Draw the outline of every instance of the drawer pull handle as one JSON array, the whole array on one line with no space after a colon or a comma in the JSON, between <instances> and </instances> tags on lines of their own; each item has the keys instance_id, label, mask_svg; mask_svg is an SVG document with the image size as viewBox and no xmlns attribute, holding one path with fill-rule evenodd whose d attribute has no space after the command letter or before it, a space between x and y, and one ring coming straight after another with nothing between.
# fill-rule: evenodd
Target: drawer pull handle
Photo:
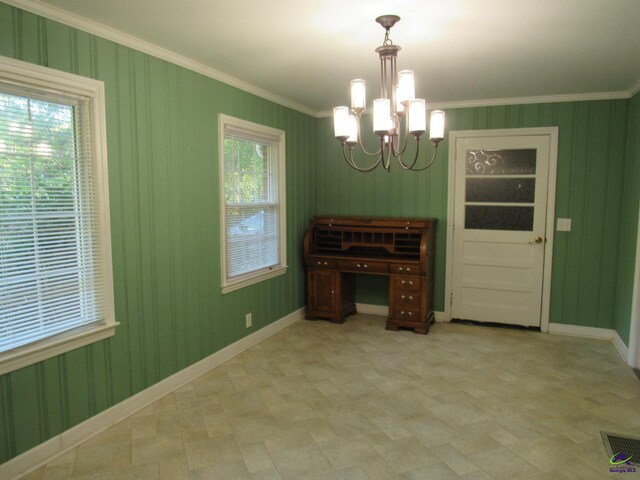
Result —
<instances>
[{"instance_id":1,"label":"drawer pull handle","mask_svg":"<svg viewBox=\"0 0 640 480\"><path fill-rule=\"evenodd\" d=\"M407 267L406 271L409 272L411 271L411 268Z\"/></svg>"},{"instance_id":2,"label":"drawer pull handle","mask_svg":"<svg viewBox=\"0 0 640 480\"><path fill-rule=\"evenodd\" d=\"M404 285L406 284L406 281L404 280L402 280L401 284Z\"/></svg>"},{"instance_id":3,"label":"drawer pull handle","mask_svg":"<svg viewBox=\"0 0 640 480\"><path fill-rule=\"evenodd\" d=\"M401 299L405 299L406 298L404 294L403 296L402 294Z\"/></svg>"},{"instance_id":4,"label":"drawer pull handle","mask_svg":"<svg viewBox=\"0 0 640 480\"><path fill-rule=\"evenodd\" d=\"M409 285L412 286L413 284L413 282L411 281L409 281Z\"/></svg>"},{"instance_id":5,"label":"drawer pull handle","mask_svg":"<svg viewBox=\"0 0 640 480\"><path fill-rule=\"evenodd\" d=\"M408 312L408 314L411 318L412 315L412 312Z\"/></svg>"},{"instance_id":6,"label":"drawer pull handle","mask_svg":"<svg viewBox=\"0 0 640 480\"><path fill-rule=\"evenodd\" d=\"M322 265L322 262L320 261L317 262L318 265Z\"/></svg>"},{"instance_id":7,"label":"drawer pull handle","mask_svg":"<svg viewBox=\"0 0 640 480\"><path fill-rule=\"evenodd\" d=\"M361 265L359 264L356 265L357 268L361 268Z\"/></svg>"},{"instance_id":8,"label":"drawer pull handle","mask_svg":"<svg viewBox=\"0 0 640 480\"><path fill-rule=\"evenodd\" d=\"M325 261L323 264L326 266L329 264Z\"/></svg>"},{"instance_id":9,"label":"drawer pull handle","mask_svg":"<svg viewBox=\"0 0 640 480\"><path fill-rule=\"evenodd\" d=\"M331 290L331 293L332 295L336 293L335 292L334 290Z\"/></svg>"},{"instance_id":10,"label":"drawer pull handle","mask_svg":"<svg viewBox=\"0 0 640 480\"><path fill-rule=\"evenodd\" d=\"M403 315L405 315L405 311L401 311L401 315L405 316Z\"/></svg>"},{"instance_id":11,"label":"drawer pull handle","mask_svg":"<svg viewBox=\"0 0 640 480\"><path fill-rule=\"evenodd\" d=\"M365 268L368 268L368 265L366 264L364 264L363 267L363 268L367 269Z\"/></svg>"},{"instance_id":12,"label":"drawer pull handle","mask_svg":"<svg viewBox=\"0 0 640 480\"><path fill-rule=\"evenodd\" d=\"M398 267L399 272L400 271L403 271L404 270L403 267Z\"/></svg>"},{"instance_id":13,"label":"drawer pull handle","mask_svg":"<svg viewBox=\"0 0 640 480\"><path fill-rule=\"evenodd\" d=\"M414 297L410 296L408 297L411 302L413 299L413 298Z\"/></svg>"}]
</instances>

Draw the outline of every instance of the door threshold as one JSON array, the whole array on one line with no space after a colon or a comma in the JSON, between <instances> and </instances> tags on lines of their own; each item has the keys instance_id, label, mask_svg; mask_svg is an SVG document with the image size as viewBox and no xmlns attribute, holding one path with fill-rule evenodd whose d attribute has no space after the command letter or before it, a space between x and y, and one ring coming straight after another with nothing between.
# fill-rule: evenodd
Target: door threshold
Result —
<instances>
[{"instance_id":1,"label":"door threshold","mask_svg":"<svg viewBox=\"0 0 640 480\"><path fill-rule=\"evenodd\" d=\"M495 322L485 322L473 320L463 319L457 319L453 318L455 319L451 319L451 323L455 323L459 324L481 326L501 328L521 330L531 331L535 331L540 332L540 326L527 326L512 324L507 324Z\"/></svg>"}]
</instances>

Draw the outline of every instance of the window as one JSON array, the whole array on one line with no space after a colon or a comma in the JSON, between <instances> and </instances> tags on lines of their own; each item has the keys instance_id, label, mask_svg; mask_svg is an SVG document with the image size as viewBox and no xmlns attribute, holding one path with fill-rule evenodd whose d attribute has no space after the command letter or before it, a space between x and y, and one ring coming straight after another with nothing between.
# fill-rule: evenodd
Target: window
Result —
<instances>
[{"instance_id":1,"label":"window","mask_svg":"<svg viewBox=\"0 0 640 480\"><path fill-rule=\"evenodd\" d=\"M285 136L283 131L226 116L219 115L220 141L220 164L222 237L222 292L226 293L286 272L285 215Z\"/></svg>"},{"instance_id":2,"label":"window","mask_svg":"<svg viewBox=\"0 0 640 480\"><path fill-rule=\"evenodd\" d=\"M104 94L101 82L1 57L0 62L0 373L4 373L113 335L115 327L113 304L104 122Z\"/></svg>"}]
</instances>

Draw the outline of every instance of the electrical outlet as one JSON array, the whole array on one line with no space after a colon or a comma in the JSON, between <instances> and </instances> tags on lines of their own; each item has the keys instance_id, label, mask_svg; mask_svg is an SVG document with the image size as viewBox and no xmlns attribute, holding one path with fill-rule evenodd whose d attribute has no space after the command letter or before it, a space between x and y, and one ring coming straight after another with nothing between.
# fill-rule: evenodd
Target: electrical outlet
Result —
<instances>
[{"instance_id":1,"label":"electrical outlet","mask_svg":"<svg viewBox=\"0 0 640 480\"><path fill-rule=\"evenodd\" d=\"M252 325L252 313L247 313L245 317L246 327L246 328L250 328Z\"/></svg>"}]
</instances>

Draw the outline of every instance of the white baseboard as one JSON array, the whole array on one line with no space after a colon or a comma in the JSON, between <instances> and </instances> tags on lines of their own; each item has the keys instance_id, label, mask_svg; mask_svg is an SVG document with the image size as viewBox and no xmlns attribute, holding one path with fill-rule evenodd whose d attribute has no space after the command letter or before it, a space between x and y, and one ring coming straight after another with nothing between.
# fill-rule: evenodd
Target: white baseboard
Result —
<instances>
[{"instance_id":1,"label":"white baseboard","mask_svg":"<svg viewBox=\"0 0 640 480\"><path fill-rule=\"evenodd\" d=\"M614 330L614 335L613 342L618 352L625 362L631 366L631 360L629 356L629 349L620 336L617 331Z\"/></svg>"},{"instance_id":2,"label":"white baseboard","mask_svg":"<svg viewBox=\"0 0 640 480\"><path fill-rule=\"evenodd\" d=\"M549 334L556 334L581 337L608 340L613 340L614 336L615 330L602 328L554 323L549 323Z\"/></svg>"},{"instance_id":3,"label":"white baseboard","mask_svg":"<svg viewBox=\"0 0 640 480\"><path fill-rule=\"evenodd\" d=\"M441 323L448 322L451 320L446 316L445 312L438 311L434 311L435 321Z\"/></svg>"},{"instance_id":4,"label":"white baseboard","mask_svg":"<svg viewBox=\"0 0 640 480\"><path fill-rule=\"evenodd\" d=\"M98 414L6 462L0 466L0 478L11 479L18 478L36 469L68 451L138 411L146 407L165 395L187 384L196 378L283 329L304 317L305 308L301 308L199 361Z\"/></svg>"},{"instance_id":5,"label":"white baseboard","mask_svg":"<svg viewBox=\"0 0 640 480\"><path fill-rule=\"evenodd\" d=\"M617 351L625 363L629 363L629 350L627 346L621 338L616 330L611 329L562 324L554 323L549 323L549 333L595 339L608 340L613 343Z\"/></svg>"}]
</instances>

